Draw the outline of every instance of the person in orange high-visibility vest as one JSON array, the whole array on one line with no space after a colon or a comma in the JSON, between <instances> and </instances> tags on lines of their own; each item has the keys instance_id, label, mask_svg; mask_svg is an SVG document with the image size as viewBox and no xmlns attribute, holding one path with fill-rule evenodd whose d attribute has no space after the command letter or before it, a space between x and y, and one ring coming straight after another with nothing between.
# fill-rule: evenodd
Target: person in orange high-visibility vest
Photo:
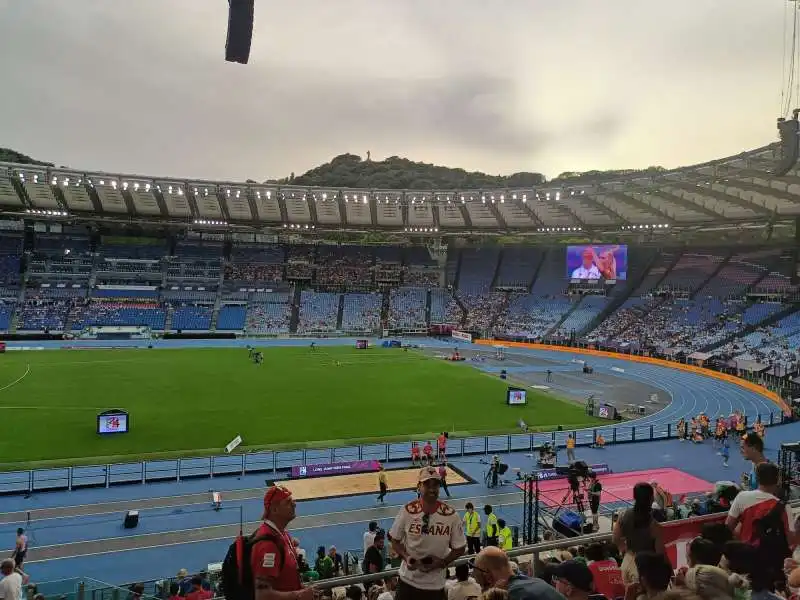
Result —
<instances>
[{"instance_id":1,"label":"person in orange high-visibility vest","mask_svg":"<svg viewBox=\"0 0 800 600\"><path fill-rule=\"evenodd\" d=\"M567 462L571 463L575 462L576 458L575 457L575 439L573 434L569 434L568 438L567 438L566 442Z\"/></svg>"}]
</instances>

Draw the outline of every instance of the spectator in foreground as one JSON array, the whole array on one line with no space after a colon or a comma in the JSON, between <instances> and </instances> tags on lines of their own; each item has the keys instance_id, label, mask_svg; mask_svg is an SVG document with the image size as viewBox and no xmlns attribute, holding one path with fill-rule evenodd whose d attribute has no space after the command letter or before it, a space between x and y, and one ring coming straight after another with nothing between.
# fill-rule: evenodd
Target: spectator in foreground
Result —
<instances>
[{"instance_id":1,"label":"spectator in foreground","mask_svg":"<svg viewBox=\"0 0 800 600\"><path fill-rule=\"evenodd\" d=\"M718 566L722 556L722 548L716 545L710 540L701 537L697 537L691 541L688 547L687 560L689 568L695 567L701 565Z\"/></svg>"},{"instance_id":2,"label":"spectator in foreground","mask_svg":"<svg viewBox=\"0 0 800 600\"><path fill-rule=\"evenodd\" d=\"M673 576L673 569L671 564L664 554L647 551L636 553L635 561L639 582L632 582L626 586L626 598L632 597L634 598L642 595L649 600L657 599L661 600L663 595L667 591Z\"/></svg>"},{"instance_id":3,"label":"spectator in foreground","mask_svg":"<svg viewBox=\"0 0 800 600\"><path fill-rule=\"evenodd\" d=\"M0 565L0 572L4 576L0 582L0 599L7 600L21 600L22 596L22 590L23 580L21 575L15 571L15 563L13 559L4 559Z\"/></svg>"},{"instance_id":4,"label":"spectator in foreground","mask_svg":"<svg viewBox=\"0 0 800 600\"><path fill-rule=\"evenodd\" d=\"M592 593L593 589L593 578L592 573L585 563L573 559L556 565L553 570L555 584L555 589L562 594L569 600L587 600Z\"/></svg>"},{"instance_id":5,"label":"spectator in foreground","mask_svg":"<svg viewBox=\"0 0 800 600\"><path fill-rule=\"evenodd\" d=\"M706 565L699 565L688 570L683 580L686 587L704 600L732 600L734 593L734 586L731 582L727 573L722 569L716 566Z\"/></svg>"},{"instance_id":6,"label":"spectator in foreground","mask_svg":"<svg viewBox=\"0 0 800 600\"><path fill-rule=\"evenodd\" d=\"M738 531L738 537L741 541L758 548L758 560L762 569L769 572L775 581L783 580L783 564L785 559L791 556L791 545L795 542L794 518L789 507L781 502L777 495L779 491L779 470L776 464L766 462L756 465L757 490L740 492L733 501L726 520L726 525L734 532ZM769 533L763 532L766 527L771 528Z\"/></svg>"},{"instance_id":7,"label":"spectator in foreground","mask_svg":"<svg viewBox=\"0 0 800 600\"><path fill-rule=\"evenodd\" d=\"M625 588L622 578L621 570L616 561L607 557L606 552L606 546L601 543L594 543L587 547L585 554L593 579L595 591L609 599L613 599L624 596Z\"/></svg>"},{"instance_id":8,"label":"spectator in foreground","mask_svg":"<svg viewBox=\"0 0 800 600\"><path fill-rule=\"evenodd\" d=\"M421 469L418 478L421 493L418 499L405 505L397 516L389 533L392 545L402 561L399 573L399 581L395 596L395 600L441 600L444 596L446 570L451 563L465 552L467 543L461 519L456 511L448 505L439 501L440 480L436 467L426 466Z\"/></svg>"},{"instance_id":9,"label":"spectator in foreground","mask_svg":"<svg viewBox=\"0 0 800 600\"><path fill-rule=\"evenodd\" d=\"M652 511L654 500L654 491L651 485L647 483L641 482L635 485L633 490L634 506L623 513L613 526L612 540L624 556L621 566L623 581L626 586L637 582L638 578L636 556L640 552L655 552L663 553L664 548L659 525L653 516Z\"/></svg>"},{"instance_id":10,"label":"spectator in foreground","mask_svg":"<svg viewBox=\"0 0 800 600\"><path fill-rule=\"evenodd\" d=\"M449 588L447 594L447 600L466 600L472 598L478 598L481 594L481 588L474 579L469 576L469 566L466 564L460 564L455 569L456 583Z\"/></svg>"},{"instance_id":11,"label":"spectator in foreground","mask_svg":"<svg viewBox=\"0 0 800 600\"><path fill-rule=\"evenodd\" d=\"M203 578L198 575L192 577L192 589L186 596L186 600L208 600L213 597L213 593L209 590L203 589Z\"/></svg>"},{"instance_id":12,"label":"spectator in foreground","mask_svg":"<svg viewBox=\"0 0 800 600\"><path fill-rule=\"evenodd\" d=\"M764 452L764 447L763 440L759 435L754 432L750 432L744 436L741 446L741 451L744 458L748 461L752 463L752 469L750 473L746 475L748 484L746 487L755 491L758 487L756 476L756 469L758 465L767 462Z\"/></svg>"},{"instance_id":13,"label":"spectator in foreground","mask_svg":"<svg viewBox=\"0 0 800 600\"><path fill-rule=\"evenodd\" d=\"M495 587L507 590L509 600L565 600L564 596L553 587L541 579L528 577L514 572L509 559L505 552L496 547L490 546L485 548L478 554L473 563L473 573L477 583L485 590Z\"/></svg>"},{"instance_id":14,"label":"spectator in foreground","mask_svg":"<svg viewBox=\"0 0 800 600\"><path fill-rule=\"evenodd\" d=\"M254 544L251 550L251 568L254 579L255 600L283 600L290 597L294 600L314 600L316 590L312 587L303 587L291 539L286 530L287 525L296 517L296 506L290 490L282 486L271 486L264 495L263 523L256 532L256 536L271 536L272 539L264 540Z\"/></svg>"}]
</instances>

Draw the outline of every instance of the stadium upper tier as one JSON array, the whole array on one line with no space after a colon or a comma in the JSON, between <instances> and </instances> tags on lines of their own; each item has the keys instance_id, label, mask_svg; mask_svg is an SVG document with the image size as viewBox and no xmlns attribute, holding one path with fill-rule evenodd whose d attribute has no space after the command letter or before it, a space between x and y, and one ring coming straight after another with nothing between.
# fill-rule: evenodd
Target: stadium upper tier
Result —
<instances>
[{"instance_id":1,"label":"stadium upper tier","mask_svg":"<svg viewBox=\"0 0 800 600\"><path fill-rule=\"evenodd\" d=\"M777 156L776 144L728 158L648 176L571 183L554 181L533 189L455 190L391 190L315 188L270 184L215 182L176 178L103 173L0 162L0 209L9 214L38 214L45 218L166 221L202 227L255 228L381 230L418 233L462 233L466 231L515 231L536 233L633 229L665 229L706 224L765 222L800 215L800 172L794 171L779 179L771 174Z\"/></svg>"}]
</instances>

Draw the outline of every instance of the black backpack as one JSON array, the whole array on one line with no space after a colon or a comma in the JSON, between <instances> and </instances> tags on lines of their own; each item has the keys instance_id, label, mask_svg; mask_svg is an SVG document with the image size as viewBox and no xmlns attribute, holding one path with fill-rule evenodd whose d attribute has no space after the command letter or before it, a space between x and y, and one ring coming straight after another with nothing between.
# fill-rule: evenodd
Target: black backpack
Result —
<instances>
[{"instance_id":1,"label":"black backpack","mask_svg":"<svg viewBox=\"0 0 800 600\"><path fill-rule=\"evenodd\" d=\"M782 570L784 559L791 556L791 549L787 540L786 530L784 522L784 517L786 510L786 503L778 501L770 511L754 523L758 550L764 568Z\"/></svg>"},{"instance_id":2,"label":"black backpack","mask_svg":"<svg viewBox=\"0 0 800 600\"><path fill-rule=\"evenodd\" d=\"M221 572L221 591L227 600L254 600L255 592L251 562L251 553L253 546L262 541L272 541L279 549L281 565L285 557L285 543L279 536L271 534L259 535L257 531L249 536L245 537L241 532L230 546L223 562Z\"/></svg>"}]
</instances>

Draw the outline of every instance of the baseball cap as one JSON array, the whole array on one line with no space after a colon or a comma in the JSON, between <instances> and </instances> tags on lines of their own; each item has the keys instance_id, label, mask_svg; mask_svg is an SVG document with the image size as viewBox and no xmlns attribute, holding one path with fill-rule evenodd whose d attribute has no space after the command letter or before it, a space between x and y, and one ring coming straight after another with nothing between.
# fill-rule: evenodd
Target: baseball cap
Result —
<instances>
[{"instance_id":1,"label":"baseball cap","mask_svg":"<svg viewBox=\"0 0 800 600\"><path fill-rule=\"evenodd\" d=\"M419 484L432 479L440 481L440 477L436 468L428 466L430 467L424 467L420 470L418 480Z\"/></svg>"},{"instance_id":2,"label":"baseball cap","mask_svg":"<svg viewBox=\"0 0 800 600\"><path fill-rule=\"evenodd\" d=\"M587 565L581 561L571 559L554 566L552 572L555 577L562 580L583 591L588 592L592 591L593 576Z\"/></svg>"}]
</instances>

